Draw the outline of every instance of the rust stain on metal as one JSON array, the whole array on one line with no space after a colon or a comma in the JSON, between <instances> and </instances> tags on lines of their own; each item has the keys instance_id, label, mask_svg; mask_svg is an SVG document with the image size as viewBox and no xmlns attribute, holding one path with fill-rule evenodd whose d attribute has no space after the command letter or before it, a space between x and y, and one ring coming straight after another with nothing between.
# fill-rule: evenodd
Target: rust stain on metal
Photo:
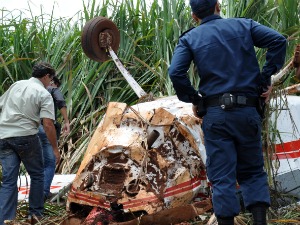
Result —
<instances>
[{"instance_id":1,"label":"rust stain on metal","mask_svg":"<svg viewBox=\"0 0 300 225\"><path fill-rule=\"evenodd\" d=\"M105 32L101 32L99 35L99 43L100 47L105 48L109 48L107 47L111 46L112 42L112 37L109 33L104 31Z\"/></svg>"},{"instance_id":2,"label":"rust stain on metal","mask_svg":"<svg viewBox=\"0 0 300 225\"><path fill-rule=\"evenodd\" d=\"M201 136L200 120L192 115L191 104L181 102L175 96L135 105L130 107L123 103L109 103L106 114L98 126L90 142L69 194L67 204L67 208L73 213L78 205L84 205L102 208L108 210L113 202L122 205L125 213L135 213L152 214L163 210L177 207L188 204L200 193L206 194L208 188L204 165L205 151Z\"/></svg>"},{"instance_id":3,"label":"rust stain on metal","mask_svg":"<svg viewBox=\"0 0 300 225\"><path fill-rule=\"evenodd\" d=\"M293 65L295 68L300 67L300 45L297 45L295 49L293 61Z\"/></svg>"},{"instance_id":4,"label":"rust stain on metal","mask_svg":"<svg viewBox=\"0 0 300 225\"><path fill-rule=\"evenodd\" d=\"M146 215L135 219L130 221L118 223L111 223L111 225L154 225L152 224L159 225L176 224L193 219L193 218L206 212L212 208L210 201L204 201L200 202L188 205L185 205L169 209L155 213L151 215Z\"/></svg>"},{"instance_id":5,"label":"rust stain on metal","mask_svg":"<svg viewBox=\"0 0 300 225\"><path fill-rule=\"evenodd\" d=\"M293 64L294 68L296 69L295 74L295 75L299 80L300 78L300 45L297 45L294 53Z\"/></svg>"},{"instance_id":6,"label":"rust stain on metal","mask_svg":"<svg viewBox=\"0 0 300 225\"><path fill-rule=\"evenodd\" d=\"M152 117L151 124L154 125L158 126L161 125L171 125L176 117L172 114L170 113L166 110L162 108L158 108L155 112L154 116Z\"/></svg>"}]
</instances>

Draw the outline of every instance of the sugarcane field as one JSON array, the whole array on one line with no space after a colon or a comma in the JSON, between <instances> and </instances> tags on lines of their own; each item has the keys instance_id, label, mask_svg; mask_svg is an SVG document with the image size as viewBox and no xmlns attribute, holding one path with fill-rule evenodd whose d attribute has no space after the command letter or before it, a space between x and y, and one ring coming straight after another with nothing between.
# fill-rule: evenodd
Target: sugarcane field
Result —
<instances>
[{"instance_id":1,"label":"sugarcane field","mask_svg":"<svg viewBox=\"0 0 300 225\"><path fill-rule=\"evenodd\" d=\"M213 184L208 178L205 140L202 128L203 119L195 115L193 104L179 100L168 74L174 52L180 38L193 27L198 26L190 7L190 0L99 0L82 1L82 8L72 17L54 17L55 4L51 14L44 13L42 4L38 17L29 10L33 1L28 1L29 14L17 9L13 11L2 8L0 44L0 124L3 116L1 98L17 81L30 79L35 64L41 61L49 62L56 71L55 75L60 81L59 88L63 96L66 111L55 114L55 119L61 126L56 138L60 159L56 161L54 176L49 184L50 192L44 199L43 216L29 215L29 201L37 202L36 192L29 196L33 179L27 171L28 167L21 162L17 180L17 206L15 219L4 220L4 224L13 225L41 224L46 225L194 225L198 224L221 225L214 208L219 202L212 202ZM280 33L286 40L286 55L283 67L271 76L270 80L272 88L269 101L264 105L261 136L263 158L271 202L265 214L268 225L300 224L300 0L280 0L221 0L219 4L221 18L249 18ZM246 225L255 224L252 214L244 204L241 185L236 181L235 193L240 206L240 213L234 217L234 225ZM186 74L197 91L200 79L196 65L192 62ZM268 49L254 48L260 69L264 66ZM4 171L0 159L0 191L4 186ZM46 120L40 119L50 142ZM214 64L219 64L222 59L217 51ZM66 119L69 125L68 132L64 134ZM15 201L8 198L7 204ZM0 204L0 211L6 206ZM18 126L27 126L24 122ZM4 150L0 142L0 151ZM56 81L48 75L52 82Z\"/></svg>"}]
</instances>

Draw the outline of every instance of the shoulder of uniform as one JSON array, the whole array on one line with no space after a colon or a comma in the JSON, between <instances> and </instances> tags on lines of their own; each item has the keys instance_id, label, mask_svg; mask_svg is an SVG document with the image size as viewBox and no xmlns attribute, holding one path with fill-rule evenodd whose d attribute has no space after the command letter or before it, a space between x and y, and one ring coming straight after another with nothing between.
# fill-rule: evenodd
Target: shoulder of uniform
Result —
<instances>
[{"instance_id":1,"label":"shoulder of uniform","mask_svg":"<svg viewBox=\"0 0 300 225\"><path fill-rule=\"evenodd\" d=\"M230 17L232 18L227 18L227 20L233 20L246 19L250 19L246 17Z\"/></svg>"},{"instance_id":2,"label":"shoulder of uniform","mask_svg":"<svg viewBox=\"0 0 300 225\"><path fill-rule=\"evenodd\" d=\"M179 38L180 38L185 35L185 34L189 32L196 27L193 27L189 29L182 33Z\"/></svg>"}]
</instances>

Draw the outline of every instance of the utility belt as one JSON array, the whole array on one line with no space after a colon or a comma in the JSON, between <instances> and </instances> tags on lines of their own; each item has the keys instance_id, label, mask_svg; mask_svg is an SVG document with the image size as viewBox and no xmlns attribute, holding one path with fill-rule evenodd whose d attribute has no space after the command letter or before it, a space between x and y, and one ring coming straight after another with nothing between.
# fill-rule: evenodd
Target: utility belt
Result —
<instances>
[{"instance_id":1,"label":"utility belt","mask_svg":"<svg viewBox=\"0 0 300 225\"><path fill-rule=\"evenodd\" d=\"M225 94L213 96L205 98L204 99L204 105L205 107L220 106L222 109L227 110L237 107L245 107L243 106L257 107L258 103L258 97L252 97L240 95L236 95L229 93L223 93Z\"/></svg>"},{"instance_id":2,"label":"utility belt","mask_svg":"<svg viewBox=\"0 0 300 225\"><path fill-rule=\"evenodd\" d=\"M229 93L225 93L223 94L206 97L200 97L197 99L197 103L198 109L197 113L199 117L203 117L206 113L206 110L208 107L219 106L224 110L229 110L238 107L246 107L244 106L256 107L258 110L260 107L260 101L259 97L252 97L241 95L236 94L236 95Z\"/></svg>"}]
</instances>

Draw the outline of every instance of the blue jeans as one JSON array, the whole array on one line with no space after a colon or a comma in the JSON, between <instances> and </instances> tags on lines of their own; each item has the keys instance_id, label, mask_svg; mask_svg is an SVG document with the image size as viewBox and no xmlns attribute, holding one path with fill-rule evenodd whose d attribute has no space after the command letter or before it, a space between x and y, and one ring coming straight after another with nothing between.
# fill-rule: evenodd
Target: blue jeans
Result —
<instances>
[{"instance_id":1,"label":"blue jeans","mask_svg":"<svg viewBox=\"0 0 300 225\"><path fill-rule=\"evenodd\" d=\"M270 206L270 198L269 189L267 181L267 176L264 170L264 166L261 137L261 119L255 107L238 107L231 110L224 111L221 107L209 107L206 114L203 119L202 128L203 128L207 158L206 165L206 170L208 178L212 184L213 188L213 207L217 217L232 217L237 215L240 210L239 202L236 196L236 180L240 186L244 203L246 208L257 203L263 203Z\"/></svg>"},{"instance_id":2,"label":"blue jeans","mask_svg":"<svg viewBox=\"0 0 300 225\"><path fill-rule=\"evenodd\" d=\"M2 186L0 190L0 225L2 225L4 221L14 219L16 215L18 193L17 182L20 165L22 161L29 175L31 180L29 198L29 214L31 215L42 216L44 205L43 185L44 181L43 166L42 151L37 134L32 136L17 137L2 139L0 139L0 161L2 165Z\"/></svg>"},{"instance_id":3,"label":"blue jeans","mask_svg":"<svg viewBox=\"0 0 300 225\"><path fill-rule=\"evenodd\" d=\"M46 134L42 125L40 125L38 134L42 147L43 151L44 169L44 194L46 198L49 194L51 185L55 172L56 163L56 159L54 154L52 146L48 140Z\"/></svg>"}]
</instances>

